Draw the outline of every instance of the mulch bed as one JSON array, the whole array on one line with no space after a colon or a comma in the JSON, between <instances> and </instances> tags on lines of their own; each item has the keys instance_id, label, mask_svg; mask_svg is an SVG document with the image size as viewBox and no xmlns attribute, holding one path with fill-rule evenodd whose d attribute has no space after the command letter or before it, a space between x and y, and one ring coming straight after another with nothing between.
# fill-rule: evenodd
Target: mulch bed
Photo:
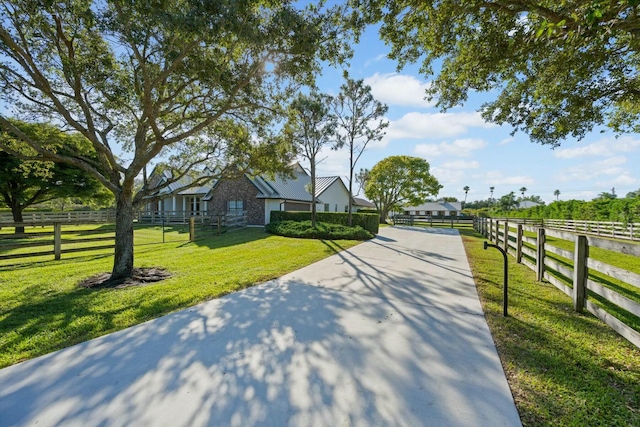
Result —
<instances>
[{"instance_id":1,"label":"mulch bed","mask_svg":"<svg viewBox=\"0 0 640 427\"><path fill-rule=\"evenodd\" d=\"M85 288L125 288L133 286L143 286L158 282L173 276L170 272L161 268L154 267L150 268L134 268L132 275L127 278L111 279L111 273L101 273L90 277L81 281L78 286Z\"/></svg>"}]
</instances>

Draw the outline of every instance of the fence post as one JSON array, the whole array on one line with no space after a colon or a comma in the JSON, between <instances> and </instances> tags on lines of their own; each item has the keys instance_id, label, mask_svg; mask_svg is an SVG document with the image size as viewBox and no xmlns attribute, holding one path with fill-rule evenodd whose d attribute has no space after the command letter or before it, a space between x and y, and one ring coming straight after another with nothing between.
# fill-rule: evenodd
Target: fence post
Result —
<instances>
[{"instance_id":1,"label":"fence post","mask_svg":"<svg viewBox=\"0 0 640 427\"><path fill-rule=\"evenodd\" d=\"M545 228L538 228L537 233L536 261L536 265L537 281L542 281L544 274L544 264L545 252L544 248L545 242Z\"/></svg>"},{"instance_id":2,"label":"fence post","mask_svg":"<svg viewBox=\"0 0 640 427\"><path fill-rule=\"evenodd\" d=\"M192 216L189 219L189 238L190 242L194 242L195 240L195 218L196 217Z\"/></svg>"},{"instance_id":3,"label":"fence post","mask_svg":"<svg viewBox=\"0 0 640 427\"><path fill-rule=\"evenodd\" d=\"M503 241L504 246L504 250L508 255L509 243L509 225L508 220L505 221L504 232L504 243Z\"/></svg>"},{"instance_id":4,"label":"fence post","mask_svg":"<svg viewBox=\"0 0 640 427\"><path fill-rule=\"evenodd\" d=\"M586 290L588 274L587 266L588 250L588 241L586 236L578 235L575 242L574 262L573 299L574 311L581 313L585 306L585 302L587 294Z\"/></svg>"},{"instance_id":5,"label":"fence post","mask_svg":"<svg viewBox=\"0 0 640 427\"><path fill-rule=\"evenodd\" d=\"M516 249L516 262L521 264L522 258L523 235L523 225L518 223L517 228Z\"/></svg>"},{"instance_id":6,"label":"fence post","mask_svg":"<svg viewBox=\"0 0 640 427\"><path fill-rule=\"evenodd\" d=\"M55 221L54 226L54 259L56 260L60 260L61 258L61 223Z\"/></svg>"}]
</instances>

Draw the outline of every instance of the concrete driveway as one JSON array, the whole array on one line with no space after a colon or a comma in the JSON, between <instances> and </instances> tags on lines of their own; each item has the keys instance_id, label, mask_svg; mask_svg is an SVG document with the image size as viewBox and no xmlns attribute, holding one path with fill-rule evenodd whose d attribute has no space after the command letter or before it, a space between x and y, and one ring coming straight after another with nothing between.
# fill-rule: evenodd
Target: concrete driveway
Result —
<instances>
[{"instance_id":1,"label":"concrete driveway","mask_svg":"<svg viewBox=\"0 0 640 427\"><path fill-rule=\"evenodd\" d=\"M400 426L520 426L520 420L482 311L461 240L455 229L383 228L377 238L270 282L20 364L0 370L0 426L27 425L50 426Z\"/></svg>"}]
</instances>

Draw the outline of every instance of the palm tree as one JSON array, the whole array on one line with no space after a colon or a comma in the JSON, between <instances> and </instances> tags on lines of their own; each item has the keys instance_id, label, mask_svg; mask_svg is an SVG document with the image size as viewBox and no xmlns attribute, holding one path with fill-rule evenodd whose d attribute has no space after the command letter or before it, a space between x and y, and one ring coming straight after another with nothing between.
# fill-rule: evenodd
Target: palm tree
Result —
<instances>
[{"instance_id":1,"label":"palm tree","mask_svg":"<svg viewBox=\"0 0 640 427\"><path fill-rule=\"evenodd\" d=\"M523 198L524 200L525 193L527 190L527 188L525 187L521 187L519 191L521 192Z\"/></svg>"},{"instance_id":2,"label":"palm tree","mask_svg":"<svg viewBox=\"0 0 640 427\"><path fill-rule=\"evenodd\" d=\"M558 201L559 199L559 195L561 194L559 189L556 189L553 194L556 196L556 200Z\"/></svg>"},{"instance_id":3,"label":"palm tree","mask_svg":"<svg viewBox=\"0 0 640 427\"><path fill-rule=\"evenodd\" d=\"M469 193L470 188L469 186L465 186L464 188L463 186L463 190L465 193L465 197L463 205L467 204L466 203L467 197L468 191Z\"/></svg>"},{"instance_id":4,"label":"palm tree","mask_svg":"<svg viewBox=\"0 0 640 427\"><path fill-rule=\"evenodd\" d=\"M493 195L495 188L496 187L492 186L490 188L490 200L494 199L493 198Z\"/></svg>"}]
</instances>

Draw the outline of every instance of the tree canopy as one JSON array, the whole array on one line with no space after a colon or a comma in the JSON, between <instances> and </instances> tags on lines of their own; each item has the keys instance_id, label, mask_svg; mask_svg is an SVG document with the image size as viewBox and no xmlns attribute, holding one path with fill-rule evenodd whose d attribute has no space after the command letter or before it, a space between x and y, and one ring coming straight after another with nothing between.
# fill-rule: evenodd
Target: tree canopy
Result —
<instances>
[{"instance_id":1,"label":"tree canopy","mask_svg":"<svg viewBox=\"0 0 640 427\"><path fill-rule=\"evenodd\" d=\"M316 223L316 168L318 161L317 157L322 148L332 142L336 129L336 118L330 111L331 97L313 90L309 95L301 94L297 96L291 104L289 112L289 119L285 127L288 138L296 148L299 155L308 160L310 165L310 187L309 191L312 196L312 207L311 224L315 229Z\"/></svg>"},{"instance_id":2,"label":"tree canopy","mask_svg":"<svg viewBox=\"0 0 640 427\"><path fill-rule=\"evenodd\" d=\"M7 205L12 211L14 222L20 223L23 219L22 214L24 209L35 204L41 203L58 198L75 197L108 197L102 190L102 185L90 174L85 171L71 165L49 161L26 161L0 149L0 201ZM78 134L68 134L51 125L41 124L29 124L12 120L12 124L18 128L32 139L38 141L49 150L64 155L75 155L90 158L92 154L91 146L88 140ZM28 155L32 150L8 130L0 126L0 141L14 150ZM22 231L22 227L16 227L17 234Z\"/></svg>"},{"instance_id":3,"label":"tree canopy","mask_svg":"<svg viewBox=\"0 0 640 427\"><path fill-rule=\"evenodd\" d=\"M276 169L287 162L290 152L283 139L274 137L271 124L282 118L289 97L302 84L311 84L323 61L338 63L349 54L349 35L343 24L348 17L343 7L300 6L287 1L216 0L212 1L180 0L157 2L111 0L103 1L70 0L65 2L13 0L0 2L0 99L20 116L29 116L60 123L88 139L96 156L92 159L54 152L12 126L5 116L0 113L0 123L28 144L37 153L32 159L47 159L73 165L90 173L114 194L116 201L116 245L113 278L126 277L133 272L133 211L161 188L150 188L147 182L137 191L133 183L150 162L164 160L173 176L162 185L168 186L193 170L209 169L214 175L198 177L191 185L195 186L233 171Z\"/></svg>"},{"instance_id":4,"label":"tree canopy","mask_svg":"<svg viewBox=\"0 0 640 427\"><path fill-rule=\"evenodd\" d=\"M485 119L500 124L507 123L528 133L533 141L556 146L567 136L580 138L597 126L605 125L619 132L637 132L640 128L640 81L639 77L640 41L637 36L640 27L639 0L603 0L466 0L358 0L364 22L382 22L380 33L382 39L392 45L390 57L398 60L400 65L422 61L421 71L429 77L442 65L427 93L443 110L466 102L469 93L475 91L496 93L497 97L480 108Z\"/></svg>"},{"instance_id":5,"label":"tree canopy","mask_svg":"<svg viewBox=\"0 0 640 427\"><path fill-rule=\"evenodd\" d=\"M405 205L418 205L424 202L429 195L436 195L442 187L436 178L430 174L430 164L422 158L407 156L392 156L384 159L376 164L370 171L366 180L365 189L365 194L376 206L381 216L381 221L386 220L389 212Z\"/></svg>"},{"instance_id":6,"label":"tree canopy","mask_svg":"<svg viewBox=\"0 0 640 427\"><path fill-rule=\"evenodd\" d=\"M390 124L382 118L389 108L375 99L371 92L371 87L364 84L364 79L354 80L345 71L345 82L341 86L340 93L336 96L331 104L333 113L336 117L337 126L336 139L336 149L346 147L349 151L349 178L348 187L350 198L354 197L353 192L354 171L357 163L370 142L381 140L385 133L384 129ZM352 211L348 209L348 225L352 226Z\"/></svg>"}]
</instances>

